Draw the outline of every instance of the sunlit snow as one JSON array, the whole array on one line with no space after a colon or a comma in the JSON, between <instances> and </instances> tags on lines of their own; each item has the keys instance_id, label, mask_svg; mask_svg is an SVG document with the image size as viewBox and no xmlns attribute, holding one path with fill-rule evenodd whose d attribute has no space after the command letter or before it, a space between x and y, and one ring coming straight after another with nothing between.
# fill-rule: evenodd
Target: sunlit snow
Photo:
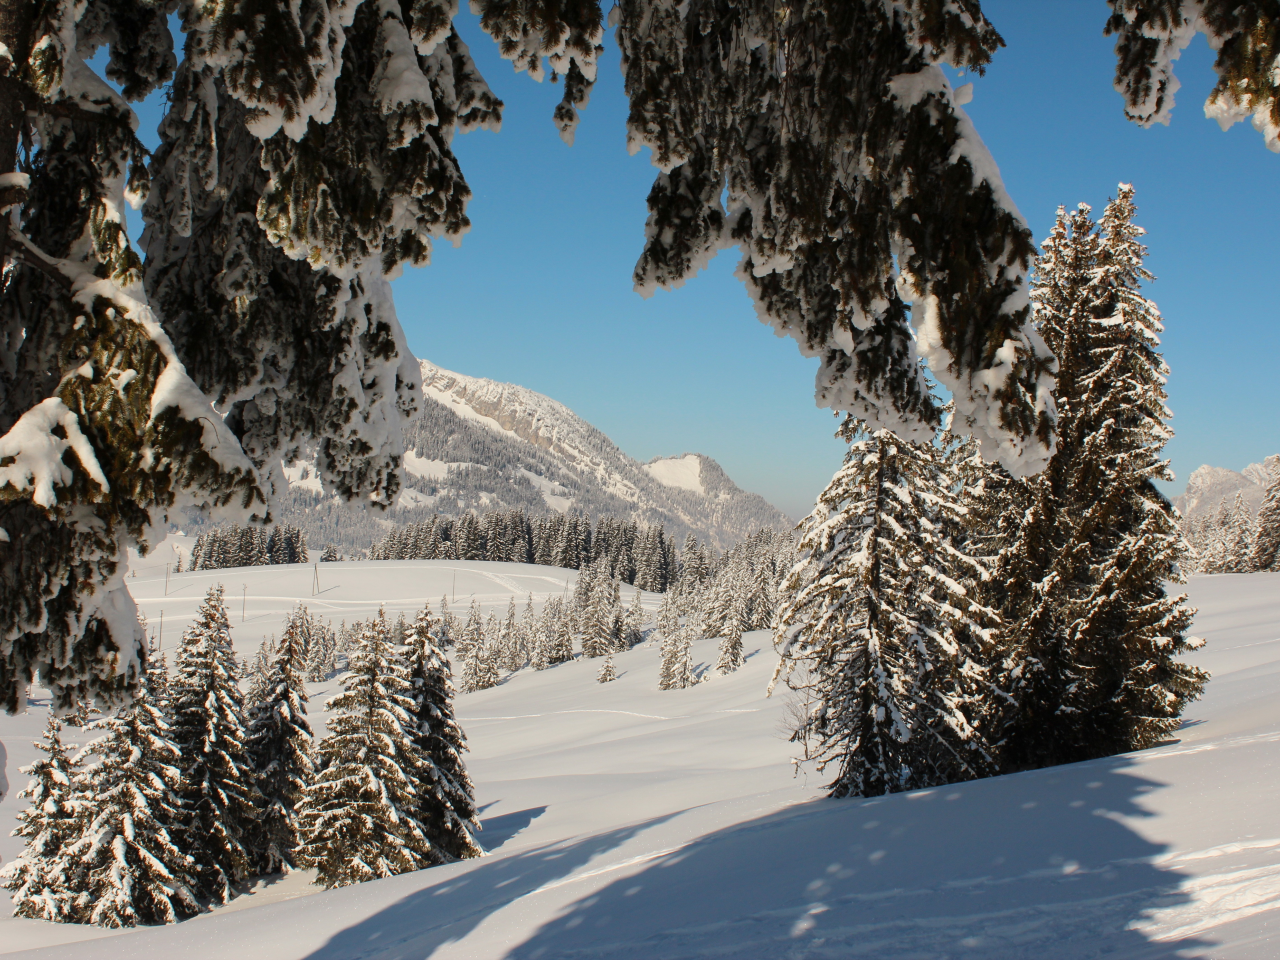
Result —
<instances>
[{"instance_id":1,"label":"sunlit snow","mask_svg":"<svg viewBox=\"0 0 1280 960\"><path fill-rule=\"evenodd\" d=\"M701 478L701 459L691 453L679 458L660 459L644 465L644 470L659 482L667 486L688 490L701 494L705 493Z\"/></svg>"},{"instance_id":2,"label":"sunlit snow","mask_svg":"<svg viewBox=\"0 0 1280 960\"><path fill-rule=\"evenodd\" d=\"M645 645L616 657L617 681L596 683L597 662L583 661L513 675L494 689L458 697L457 710L473 748L468 761L478 792L488 857L340 890L319 893L302 874L264 884L226 908L176 926L123 933L33 921L0 919L0 952L47 946L34 957L235 958L239 960L632 958L935 957L1273 958L1280 898L1280 831L1274 809L1280 786L1280 574L1196 577L1188 589L1206 645L1194 659L1215 674L1202 701L1191 705L1176 741L1141 753L873 800L821 800L821 777L792 771L783 729L789 702L762 696L773 664L767 633L747 634L745 668L684 691L657 691L658 650ZM488 612L572 589L575 572L527 565L447 561L343 562L171 574L145 560L128 585L154 627L163 608L167 653L211 582L225 582L237 652L248 655L299 599L333 621L368 616L383 601L392 617L446 594L462 614L473 598ZM45 711L39 697L24 716L0 718L10 791L0 808L0 819L9 824ZM701 641L693 652L702 668L715 661L715 641ZM312 686L313 712L337 689L331 681ZM1 829L0 856L12 858L18 844Z\"/></svg>"}]
</instances>

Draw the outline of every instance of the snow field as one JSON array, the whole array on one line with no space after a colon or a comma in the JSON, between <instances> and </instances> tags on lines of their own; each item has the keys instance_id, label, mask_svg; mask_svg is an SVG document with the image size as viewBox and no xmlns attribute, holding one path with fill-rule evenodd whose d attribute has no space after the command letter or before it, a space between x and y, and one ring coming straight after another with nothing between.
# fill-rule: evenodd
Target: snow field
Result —
<instances>
[{"instance_id":1,"label":"snow field","mask_svg":"<svg viewBox=\"0 0 1280 960\"><path fill-rule=\"evenodd\" d=\"M1188 591L1200 609L1195 630L1210 641L1195 659L1214 674L1203 700L1191 706L1177 742L1131 755L870 800L820 800L822 777L791 772L792 747L780 735L787 701L762 697L774 661L765 632L745 636L746 667L685 691L659 692L657 648L642 646L616 657L619 680L599 685L594 660L512 675L496 688L458 697L458 716L470 740L469 768L478 788L488 857L329 892L316 892L301 875L265 885L226 909L171 927L129 931L127 943L101 939L108 930L0 919L0 950L52 957L382 958L765 958L796 957L1273 958L1280 893L1280 825L1274 817L1280 770L1280 574L1196 577ZM336 583L323 596L351 621L387 604L437 602L457 569L460 613L470 593L496 609L525 592L547 568L442 560L320 565ZM239 652L249 653L299 597L310 605L310 568L263 567L181 575L229 585L250 582L245 630L229 602ZM24 716L0 719L10 790L0 810L7 824L43 715L38 703ZM702 640L693 648L696 663L714 663L715 642ZM336 680L312 687L314 718ZM12 857L14 840L4 838L0 856ZM552 567L542 594L557 591Z\"/></svg>"}]
</instances>

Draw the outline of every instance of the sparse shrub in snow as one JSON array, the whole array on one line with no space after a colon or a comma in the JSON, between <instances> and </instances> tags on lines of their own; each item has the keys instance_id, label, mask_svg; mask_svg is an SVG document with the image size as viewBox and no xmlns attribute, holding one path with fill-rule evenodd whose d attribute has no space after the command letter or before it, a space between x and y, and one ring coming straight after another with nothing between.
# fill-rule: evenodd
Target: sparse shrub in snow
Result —
<instances>
[{"instance_id":1,"label":"sparse shrub in snow","mask_svg":"<svg viewBox=\"0 0 1280 960\"><path fill-rule=\"evenodd\" d=\"M170 689L173 740L179 751L178 763L182 778L181 793L183 820L177 843L194 859L197 894L225 903L233 896L233 887L256 872L246 845L259 813L254 770L247 752L243 701L224 602L222 584L211 587L198 612L197 619L182 635Z\"/></svg>"}]
</instances>

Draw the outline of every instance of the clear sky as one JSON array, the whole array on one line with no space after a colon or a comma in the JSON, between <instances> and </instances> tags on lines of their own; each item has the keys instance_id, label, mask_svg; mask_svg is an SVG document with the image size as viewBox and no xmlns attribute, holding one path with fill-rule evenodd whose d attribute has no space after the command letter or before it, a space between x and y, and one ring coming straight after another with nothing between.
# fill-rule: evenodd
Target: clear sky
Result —
<instances>
[{"instance_id":1,"label":"clear sky","mask_svg":"<svg viewBox=\"0 0 1280 960\"><path fill-rule=\"evenodd\" d=\"M522 384L567 404L639 460L697 451L715 457L740 486L762 494L791 515L804 515L842 460L843 445L832 437L836 421L812 402L815 364L757 320L749 299L732 274L737 255L729 250L682 288L643 300L631 289L631 271L642 242L646 195L654 173L646 155L626 155L625 106L616 44L609 35L598 82L571 149L561 142L550 119L560 88L515 74L464 6L457 22L481 70L506 107L502 132L481 131L457 138L455 148L475 195L468 210L474 225L460 248L437 246L431 266L409 271L395 283L397 308L414 353L452 370ZM984 77L976 77L970 112L1038 240L1046 236L1058 204L1091 203L1097 216L1121 180L1135 184L1139 223L1148 230L1149 268L1159 278L1144 291L1163 310L1175 438L1168 447L1180 491L1189 472L1202 463L1238 469L1280 449L1274 364L1280 345L1273 271L1277 270L1276 213L1280 208L1279 160L1246 123L1224 133L1202 114L1202 104L1214 81L1211 52L1199 37L1177 69L1182 85L1171 126L1144 130L1126 121L1113 81L1112 40L1101 35L1108 9L1102 0L987 0L982 6L1007 41ZM140 110L144 127L155 125L154 106Z\"/></svg>"}]
</instances>

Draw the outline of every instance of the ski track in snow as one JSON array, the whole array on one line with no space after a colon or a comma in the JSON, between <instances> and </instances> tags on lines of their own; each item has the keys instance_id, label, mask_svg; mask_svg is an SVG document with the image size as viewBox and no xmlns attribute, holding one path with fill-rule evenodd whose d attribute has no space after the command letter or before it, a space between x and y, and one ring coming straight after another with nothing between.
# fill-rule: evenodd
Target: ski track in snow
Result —
<instances>
[{"instance_id":1,"label":"ski track in snow","mask_svg":"<svg viewBox=\"0 0 1280 960\"><path fill-rule=\"evenodd\" d=\"M302 873L265 885L216 912L170 927L128 932L0 919L0 951L35 957L276 960L772 960L797 958L1115 960L1271 960L1280 955L1280 833L1275 816L1280 786L1280 651L1272 638L1280 615L1280 575L1196 577L1187 589L1199 611L1194 632L1210 639L1194 659L1216 675L1171 743L1135 754L887 797L833 801L821 798L822 776L792 770L782 725L787 697L762 695L774 662L766 634L747 634L752 656L742 670L681 691L657 691L658 650L646 645L616 656L620 679L599 685L592 660L518 673L491 690L458 697L458 715L468 735L489 856L342 890L318 893ZM535 603L563 592L572 572L508 564L408 561L328 565L320 571L324 597L310 598L312 567L214 571L170 578L171 596L142 600L146 609L166 605L166 633L180 630L210 582L224 581L239 654L248 655L294 603L333 603L349 617L371 615L385 596L392 615L457 588L459 605L472 595L490 611L535 589ZM0 806L0 821L13 817L25 778L14 769L32 760L47 703L37 698L24 716L0 719L10 793ZM271 588L271 596L248 595L239 625L234 587L243 583ZM694 644L695 662L715 663L715 640ZM312 686L312 711L337 689L331 681ZM0 835L0 857L12 858L18 842ZM163 580L135 580L150 595Z\"/></svg>"}]
</instances>

